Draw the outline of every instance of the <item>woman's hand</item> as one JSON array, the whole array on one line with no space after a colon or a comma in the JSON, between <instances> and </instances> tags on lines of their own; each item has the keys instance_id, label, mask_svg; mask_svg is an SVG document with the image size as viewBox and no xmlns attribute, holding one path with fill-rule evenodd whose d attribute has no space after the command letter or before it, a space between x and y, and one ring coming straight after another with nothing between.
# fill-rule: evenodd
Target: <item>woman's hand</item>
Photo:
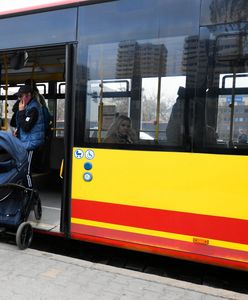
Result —
<instances>
[{"instance_id":1,"label":"woman's hand","mask_svg":"<svg viewBox=\"0 0 248 300\"><path fill-rule=\"evenodd\" d=\"M20 111L24 110L26 106L25 102L23 98L21 98L19 104L19 111Z\"/></svg>"},{"instance_id":2,"label":"woman's hand","mask_svg":"<svg viewBox=\"0 0 248 300\"><path fill-rule=\"evenodd\" d=\"M13 134L13 136L17 137L17 129L15 129L12 134Z\"/></svg>"}]
</instances>

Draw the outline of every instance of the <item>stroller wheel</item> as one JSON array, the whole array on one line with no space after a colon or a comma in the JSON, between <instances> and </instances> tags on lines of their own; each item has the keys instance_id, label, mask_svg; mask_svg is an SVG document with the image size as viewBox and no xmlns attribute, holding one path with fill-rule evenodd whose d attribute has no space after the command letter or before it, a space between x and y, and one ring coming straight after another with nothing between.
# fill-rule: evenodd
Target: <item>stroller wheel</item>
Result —
<instances>
[{"instance_id":1,"label":"stroller wheel","mask_svg":"<svg viewBox=\"0 0 248 300\"><path fill-rule=\"evenodd\" d=\"M38 220L40 220L42 216L42 209L40 197L38 196L35 200L33 208L35 217Z\"/></svg>"},{"instance_id":2,"label":"stroller wheel","mask_svg":"<svg viewBox=\"0 0 248 300\"><path fill-rule=\"evenodd\" d=\"M33 235L33 229L30 223L26 222L22 222L24 223L21 223L17 230L16 237L16 243L19 249L22 250L23 250L29 247L32 241Z\"/></svg>"}]
</instances>

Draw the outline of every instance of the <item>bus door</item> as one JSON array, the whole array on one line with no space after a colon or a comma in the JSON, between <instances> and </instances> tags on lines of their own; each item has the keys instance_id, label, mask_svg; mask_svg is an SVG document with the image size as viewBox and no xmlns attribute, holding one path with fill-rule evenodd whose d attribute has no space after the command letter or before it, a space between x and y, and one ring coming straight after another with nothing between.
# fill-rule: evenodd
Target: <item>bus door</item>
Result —
<instances>
[{"instance_id":1,"label":"bus door","mask_svg":"<svg viewBox=\"0 0 248 300\"><path fill-rule=\"evenodd\" d=\"M40 103L44 114L43 105L49 110L50 115L49 128L46 128L46 135L44 145L34 151L32 162L32 174L34 187L39 190L42 206L42 217L38 221L32 211L30 215L29 220L34 227L40 230L58 232L67 230L67 218L69 202L70 176L70 151L72 137L71 130L73 123L72 113L73 91L74 50L74 45L66 45L43 47L35 47L24 49L14 49L1 53L0 61L1 69L1 75L0 108L2 123L2 129L10 132L14 132L16 126L11 122L15 111L17 98L16 93L20 87L25 84L26 80L33 80L41 97Z\"/></svg>"}]
</instances>

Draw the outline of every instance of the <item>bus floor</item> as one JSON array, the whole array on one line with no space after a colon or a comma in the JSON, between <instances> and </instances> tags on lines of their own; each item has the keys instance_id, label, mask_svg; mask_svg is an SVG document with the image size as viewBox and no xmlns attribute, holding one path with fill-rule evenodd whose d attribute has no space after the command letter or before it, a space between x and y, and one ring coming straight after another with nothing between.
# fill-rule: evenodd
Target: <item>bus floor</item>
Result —
<instances>
[{"instance_id":1,"label":"bus floor","mask_svg":"<svg viewBox=\"0 0 248 300\"><path fill-rule=\"evenodd\" d=\"M40 220L36 220L33 209L31 211L28 220L35 229L43 230L47 231L60 232L60 225L61 203L61 192L58 184L54 182L50 182L45 184L43 178L39 179L35 178L35 185L38 189L42 207L42 216ZM52 176L47 176L51 179Z\"/></svg>"}]
</instances>

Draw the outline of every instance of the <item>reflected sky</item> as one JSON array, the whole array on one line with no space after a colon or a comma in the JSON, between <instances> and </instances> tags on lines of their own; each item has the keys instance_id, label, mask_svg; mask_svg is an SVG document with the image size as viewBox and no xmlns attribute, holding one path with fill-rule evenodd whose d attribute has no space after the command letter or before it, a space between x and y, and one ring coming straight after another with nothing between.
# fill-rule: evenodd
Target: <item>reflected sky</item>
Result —
<instances>
[{"instance_id":1,"label":"reflected sky","mask_svg":"<svg viewBox=\"0 0 248 300\"><path fill-rule=\"evenodd\" d=\"M103 4L83 7L80 8L79 19L79 35L81 44L87 47L87 58L88 80L112 79L117 78L116 73L118 61L118 55L119 43L125 41L131 41L136 42L140 45L148 43L155 45L163 45L167 52L166 59L166 72L162 79L162 101L175 100L177 96L177 91L179 86L185 86L186 82L185 70L183 70L183 64L185 44L189 38L197 35L199 31L199 24L200 4L200 0L138 0L134 1L122 0ZM157 92L157 74L153 74L150 78L143 78L142 85L144 95L153 97Z\"/></svg>"},{"instance_id":2,"label":"reflected sky","mask_svg":"<svg viewBox=\"0 0 248 300\"><path fill-rule=\"evenodd\" d=\"M0 19L0 26L1 48L12 48L33 46L58 43L64 43L68 41L74 41L76 38L76 21L77 12L76 8L64 9L22 16L15 17L15 22L12 18Z\"/></svg>"},{"instance_id":3,"label":"reflected sky","mask_svg":"<svg viewBox=\"0 0 248 300\"><path fill-rule=\"evenodd\" d=\"M199 22L200 4L200 0L153 0L138 0L134 1L126 0L116 1L99 5L94 5L80 8L80 36L82 36L82 40L88 43L94 43L94 41L119 41L128 39L131 40L137 40L148 39L156 37L191 35L197 34Z\"/></svg>"}]
</instances>

